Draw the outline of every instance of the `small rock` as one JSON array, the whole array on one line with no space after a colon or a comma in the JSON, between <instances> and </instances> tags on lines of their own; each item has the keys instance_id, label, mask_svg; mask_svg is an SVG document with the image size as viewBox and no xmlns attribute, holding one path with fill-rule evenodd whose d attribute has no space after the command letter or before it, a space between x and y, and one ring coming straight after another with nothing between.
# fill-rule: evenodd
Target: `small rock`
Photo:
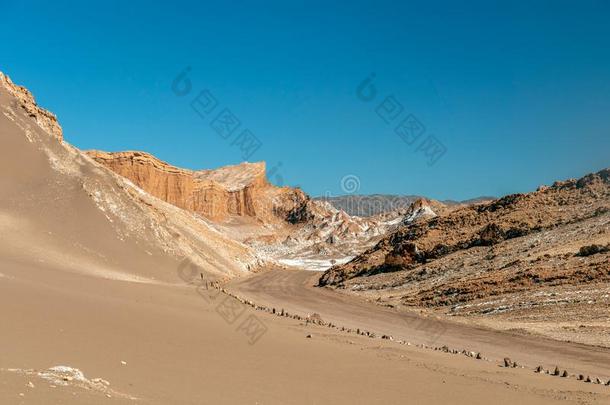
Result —
<instances>
[{"instance_id":1,"label":"small rock","mask_svg":"<svg viewBox=\"0 0 610 405\"><path fill-rule=\"evenodd\" d=\"M590 383L592 382L590 376L587 376L587 378L585 380L586 383Z\"/></svg>"},{"instance_id":2,"label":"small rock","mask_svg":"<svg viewBox=\"0 0 610 405\"><path fill-rule=\"evenodd\" d=\"M121 364L125 366L126 364L127 366L127 362L123 361L121 361Z\"/></svg>"},{"instance_id":3,"label":"small rock","mask_svg":"<svg viewBox=\"0 0 610 405\"><path fill-rule=\"evenodd\" d=\"M538 373L542 373L543 369L543 367L539 365L540 366L536 367L535 372Z\"/></svg>"},{"instance_id":4,"label":"small rock","mask_svg":"<svg viewBox=\"0 0 610 405\"><path fill-rule=\"evenodd\" d=\"M581 374L579 374L577 378L579 381L583 381L584 380L584 376Z\"/></svg>"},{"instance_id":5,"label":"small rock","mask_svg":"<svg viewBox=\"0 0 610 405\"><path fill-rule=\"evenodd\" d=\"M596 384L603 384L601 380L598 378L596 378L595 381Z\"/></svg>"},{"instance_id":6,"label":"small rock","mask_svg":"<svg viewBox=\"0 0 610 405\"><path fill-rule=\"evenodd\" d=\"M510 358L505 357L507 358L504 358L504 367L509 368L507 367L511 367L512 363L510 359Z\"/></svg>"},{"instance_id":7,"label":"small rock","mask_svg":"<svg viewBox=\"0 0 610 405\"><path fill-rule=\"evenodd\" d=\"M102 384L108 386L111 384L108 381L101 378L93 378L91 381L96 384Z\"/></svg>"},{"instance_id":8,"label":"small rock","mask_svg":"<svg viewBox=\"0 0 610 405\"><path fill-rule=\"evenodd\" d=\"M553 372L553 376L558 376L560 375L560 371L558 367L556 365L556 367Z\"/></svg>"},{"instance_id":9,"label":"small rock","mask_svg":"<svg viewBox=\"0 0 610 405\"><path fill-rule=\"evenodd\" d=\"M564 370L561 376L561 377L565 378L568 377L569 374L568 374L567 370Z\"/></svg>"},{"instance_id":10,"label":"small rock","mask_svg":"<svg viewBox=\"0 0 610 405\"><path fill-rule=\"evenodd\" d=\"M313 335L309 334L305 337L308 338L312 338L312 336Z\"/></svg>"},{"instance_id":11,"label":"small rock","mask_svg":"<svg viewBox=\"0 0 610 405\"><path fill-rule=\"evenodd\" d=\"M477 353L475 357L477 360L481 360L482 358L481 353Z\"/></svg>"},{"instance_id":12,"label":"small rock","mask_svg":"<svg viewBox=\"0 0 610 405\"><path fill-rule=\"evenodd\" d=\"M27 383L27 386L30 388L35 388L34 384L30 381L30 382Z\"/></svg>"}]
</instances>

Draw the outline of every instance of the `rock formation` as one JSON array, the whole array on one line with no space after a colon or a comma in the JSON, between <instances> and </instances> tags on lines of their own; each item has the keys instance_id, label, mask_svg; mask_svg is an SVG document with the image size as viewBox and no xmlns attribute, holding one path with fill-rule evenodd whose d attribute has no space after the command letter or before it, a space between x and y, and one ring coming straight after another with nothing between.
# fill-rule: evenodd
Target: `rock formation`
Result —
<instances>
[{"instance_id":1,"label":"rock formation","mask_svg":"<svg viewBox=\"0 0 610 405\"><path fill-rule=\"evenodd\" d=\"M13 103L17 105L45 131L59 140L63 140L63 132L61 127L59 124L56 116L50 112L38 106L31 92L22 86L16 85L12 82L8 76L1 72L0 73L0 89L6 91L14 98Z\"/></svg>"},{"instance_id":2,"label":"rock formation","mask_svg":"<svg viewBox=\"0 0 610 405\"><path fill-rule=\"evenodd\" d=\"M109 153L98 151L87 151L88 155L96 161L129 180L145 191L173 205L201 215L211 220L222 222L233 216L254 218L264 223L281 221L296 222L303 220L301 212L306 205L308 198L301 190L287 187L281 188L271 185L266 178L264 162L254 163L244 163L212 170L194 171L178 168L160 160L150 154L142 152L123 152Z\"/></svg>"},{"instance_id":3,"label":"rock formation","mask_svg":"<svg viewBox=\"0 0 610 405\"><path fill-rule=\"evenodd\" d=\"M371 246L388 231L404 221L413 222L436 215L429 205L434 205L435 209L442 210L443 204L419 199L406 210L399 210L368 218L354 217L324 201L312 200L301 189L286 187L276 187L267 181L264 162L247 163L210 170L187 170L170 165L145 152L115 152L87 151L88 155L97 162L127 179L146 192L164 201L213 221L221 232L257 248L271 258L283 260L284 264L295 263L304 264L303 260L315 262L316 266L330 267L333 262L343 262Z\"/></svg>"}]
</instances>

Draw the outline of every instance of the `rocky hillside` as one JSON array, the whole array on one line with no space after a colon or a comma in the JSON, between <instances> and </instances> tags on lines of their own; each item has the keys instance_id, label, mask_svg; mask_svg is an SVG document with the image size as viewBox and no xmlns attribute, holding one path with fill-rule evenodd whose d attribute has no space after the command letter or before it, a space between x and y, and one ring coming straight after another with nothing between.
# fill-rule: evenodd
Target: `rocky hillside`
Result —
<instances>
[{"instance_id":1,"label":"rocky hillside","mask_svg":"<svg viewBox=\"0 0 610 405\"><path fill-rule=\"evenodd\" d=\"M606 214L610 209L610 170L606 169L594 174L588 175L578 180L569 180L555 183L550 187L542 187L534 193L510 195L492 202L463 207L444 215L433 218L427 221L405 226L383 239L375 246L345 265L335 267L326 272L320 280L320 285L339 284L352 278L387 272L406 271L434 261L457 252L477 247L498 245L505 241L579 222Z\"/></svg>"},{"instance_id":2,"label":"rocky hillside","mask_svg":"<svg viewBox=\"0 0 610 405\"><path fill-rule=\"evenodd\" d=\"M510 195L492 202L459 208L451 212L400 227L362 254L347 263L335 266L324 273L318 282L387 306L429 312L434 315L450 316L457 321L489 326L495 329L522 330L558 339L610 347L610 230L610 170L606 169L577 180L561 181L532 193Z\"/></svg>"}]
</instances>

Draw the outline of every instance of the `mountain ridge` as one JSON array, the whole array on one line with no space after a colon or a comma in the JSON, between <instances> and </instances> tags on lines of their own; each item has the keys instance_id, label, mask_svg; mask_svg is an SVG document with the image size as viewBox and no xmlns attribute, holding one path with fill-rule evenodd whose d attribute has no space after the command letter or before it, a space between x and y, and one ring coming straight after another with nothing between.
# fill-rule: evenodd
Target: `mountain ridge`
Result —
<instances>
[{"instance_id":1,"label":"mountain ridge","mask_svg":"<svg viewBox=\"0 0 610 405\"><path fill-rule=\"evenodd\" d=\"M339 196L321 196L313 197L314 200L328 202L338 209L343 210L350 215L365 217L383 214L397 210L402 210L406 209L415 201L422 198L449 206L476 204L495 199L497 197L482 196L461 201L451 200L433 200L425 196L417 195L381 194L347 194Z\"/></svg>"}]
</instances>

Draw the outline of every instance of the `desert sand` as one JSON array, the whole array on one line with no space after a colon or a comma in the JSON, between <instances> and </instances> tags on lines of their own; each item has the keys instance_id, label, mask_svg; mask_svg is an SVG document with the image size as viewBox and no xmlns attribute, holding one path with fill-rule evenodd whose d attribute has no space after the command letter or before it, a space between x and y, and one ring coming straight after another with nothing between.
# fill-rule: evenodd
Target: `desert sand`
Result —
<instances>
[{"instance_id":1,"label":"desert sand","mask_svg":"<svg viewBox=\"0 0 610 405\"><path fill-rule=\"evenodd\" d=\"M501 369L495 361L486 361L344 333L245 308L245 313L231 325L216 311L224 297L206 300L192 286L162 285L103 279L64 271L40 264L3 261L0 281L3 328L0 343L4 348L1 367L0 399L3 404L51 404L141 403L152 404L255 403L281 404L342 403L471 403L476 404L521 402L527 404L576 403L606 403L610 398L607 387L533 373L531 369ZM107 388L99 388L74 380L63 386L44 379L31 370L43 371L55 366L66 366L80 369L87 379L101 378L109 382ZM253 346L246 334L237 330L239 322L254 314L268 329ZM608 353L596 357L601 369Z\"/></svg>"}]
</instances>

